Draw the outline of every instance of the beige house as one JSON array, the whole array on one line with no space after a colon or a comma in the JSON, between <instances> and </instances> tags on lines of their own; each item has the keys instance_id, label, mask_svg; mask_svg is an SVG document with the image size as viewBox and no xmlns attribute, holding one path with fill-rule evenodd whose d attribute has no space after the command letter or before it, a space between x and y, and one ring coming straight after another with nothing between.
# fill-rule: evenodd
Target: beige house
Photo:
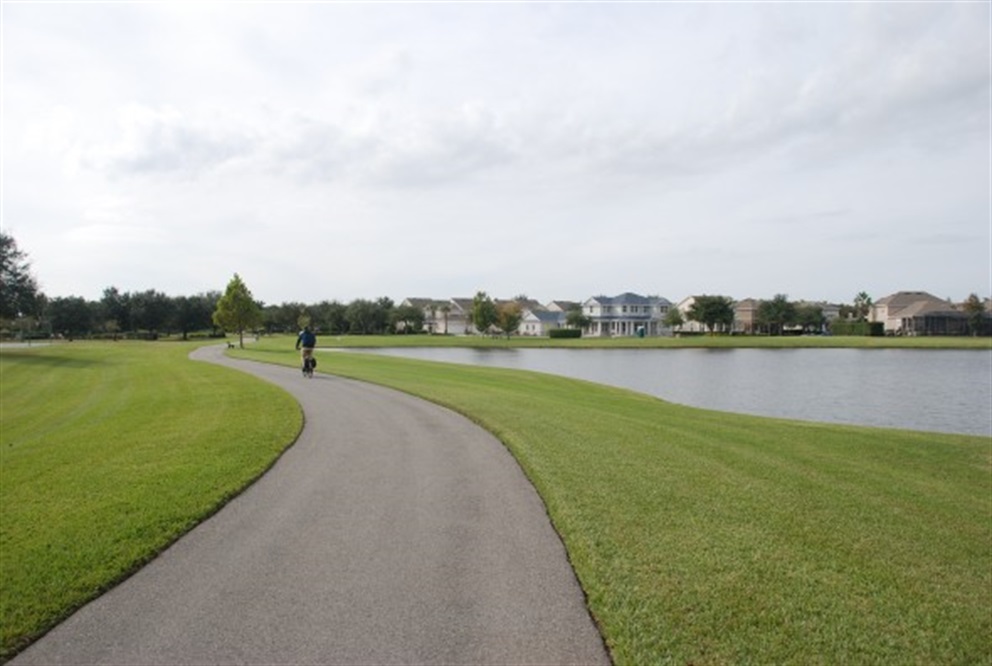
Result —
<instances>
[{"instance_id":1,"label":"beige house","mask_svg":"<svg viewBox=\"0 0 992 666\"><path fill-rule=\"evenodd\" d=\"M872 305L869 322L883 322L886 335L955 335L967 332L967 316L951 302L922 291L902 291L880 299Z\"/></svg>"},{"instance_id":2,"label":"beige house","mask_svg":"<svg viewBox=\"0 0 992 666\"><path fill-rule=\"evenodd\" d=\"M753 334L758 332L757 313L761 301L753 298L748 298L736 302L734 307L735 313L733 328L733 332L738 333Z\"/></svg>"}]
</instances>

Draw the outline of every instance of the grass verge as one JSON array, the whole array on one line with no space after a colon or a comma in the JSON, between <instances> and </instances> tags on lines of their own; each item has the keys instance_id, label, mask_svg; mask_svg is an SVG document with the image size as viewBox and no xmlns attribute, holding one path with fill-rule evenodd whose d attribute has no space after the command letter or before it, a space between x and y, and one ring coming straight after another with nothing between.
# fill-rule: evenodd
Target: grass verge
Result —
<instances>
[{"instance_id":1,"label":"grass verge","mask_svg":"<svg viewBox=\"0 0 992 666\"><path fill-rule=\"evenodd\" d=\"M617 664L819 663L824 664L971 664L992 662L992 448L987 438L807 423L720 413L675 405L636 393L542 374L346 353L323 353L319 370L397 388L458 410L497 435L515 455L545 502ZM290 341L275 338L237 355L290 365L299 362Z\"/></svg>"},{"instance_id":2,"label":"grass verge","mask_svg":"<svg viewBox=\"0 0 992 666\"><path fill-rule=\"evenodd\" d=\"M27 349L4 349L0 357L0 620L1 629L0 660L5 660L73 611L138 568L261 475L297 436L303 422L299 407L290 396L271 385L227 369L187 360L192 344L122 343L77 343Z\"/></svg>"}]
</instances>

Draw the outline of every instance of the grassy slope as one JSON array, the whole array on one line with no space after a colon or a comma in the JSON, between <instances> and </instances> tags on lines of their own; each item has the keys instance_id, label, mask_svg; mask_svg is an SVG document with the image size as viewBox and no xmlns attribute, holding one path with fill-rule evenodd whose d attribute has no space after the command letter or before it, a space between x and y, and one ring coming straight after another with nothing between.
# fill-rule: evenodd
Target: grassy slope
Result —
<instances>
[{"instance_id":1,"label":"grassy slope","mask_svg":"<svg viewBox=\"0 0 992 666\"><path fill-rule=\"evenodd\" d=\"M508 445L544 498L617 663L989 663L992 655L992 453L986 438L813 424L718 413L678 406L635 393L545 375L341 353L321 355L321 370L393 386L452 407L490 429ZM261 359L296 364L287 342L275 340L247 354Z\"/></svg>"},{"instance_id":2,"label":"grassy slope","mask_svg":"<svg viewBox=\"0 0 992 666\"><path fill-rule=\"evenodd\" d=\"M77 344L2 351L0 358L2 405L0 437L0 617L2 628L0 655L6 656L145 562L260 475L295 437L303 423L299 408L289 396L268 384L222 368L186 360L192 346L177 344L121 343Z\"/></svg>"}]
</instances>

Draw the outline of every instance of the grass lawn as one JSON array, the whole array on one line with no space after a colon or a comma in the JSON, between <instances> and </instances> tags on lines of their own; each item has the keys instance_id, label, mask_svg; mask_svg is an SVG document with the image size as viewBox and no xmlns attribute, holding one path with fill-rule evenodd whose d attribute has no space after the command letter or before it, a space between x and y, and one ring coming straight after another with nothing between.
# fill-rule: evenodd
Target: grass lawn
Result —
<instances>
[{"instance_id":1,"label":"grass lawn","mask_svg":"<svg viewBox=\"0 0 992 666\"><path fill-rule=\"evenodd\" d=\"M140 566L262 474L295 438L302 425L302 414L292 398L273 386L230 370L186 359L193 345L176 343L77 343L3 350L0 356L0 587L0 661Z\"/></svg>"},{"instance_id":2,"label":"grass lawn","mask_svg":"<svg viewBox=\"0 0 992 666\"><path fill-rule=\"evenodd\" d=\"M796 422L714 412L675 405L636 393L547 375L341 352L320 354L320 370L391 386L451 407L484 426L506 443L543 497L617 664L768 664L987 664L992 662L992 442L987 438ZM235 355L291 365L298 363L290 338L269 339ZM334 344L326 335L320 345Z\"/></svg>"}]
</instances>

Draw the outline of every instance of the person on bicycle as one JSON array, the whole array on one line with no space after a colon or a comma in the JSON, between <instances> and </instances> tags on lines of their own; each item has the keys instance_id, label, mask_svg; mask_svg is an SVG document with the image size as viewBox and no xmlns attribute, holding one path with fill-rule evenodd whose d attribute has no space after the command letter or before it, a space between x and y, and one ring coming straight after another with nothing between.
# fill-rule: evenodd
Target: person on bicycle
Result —
<instances>
[{"instance_id":1,"label":"person on bicycle","mask_svg":"<svg viewBox=\"0 0 992 666\"><path fill-rule=\"evenodd\" d=\"M298 336L296 343L296 350L302 349L301 355L304 373L310 372L315 365L313 355L314 349L316 345L316 336L311 330L309 326L305 326Z\"/></svg>"}]
</instances>

